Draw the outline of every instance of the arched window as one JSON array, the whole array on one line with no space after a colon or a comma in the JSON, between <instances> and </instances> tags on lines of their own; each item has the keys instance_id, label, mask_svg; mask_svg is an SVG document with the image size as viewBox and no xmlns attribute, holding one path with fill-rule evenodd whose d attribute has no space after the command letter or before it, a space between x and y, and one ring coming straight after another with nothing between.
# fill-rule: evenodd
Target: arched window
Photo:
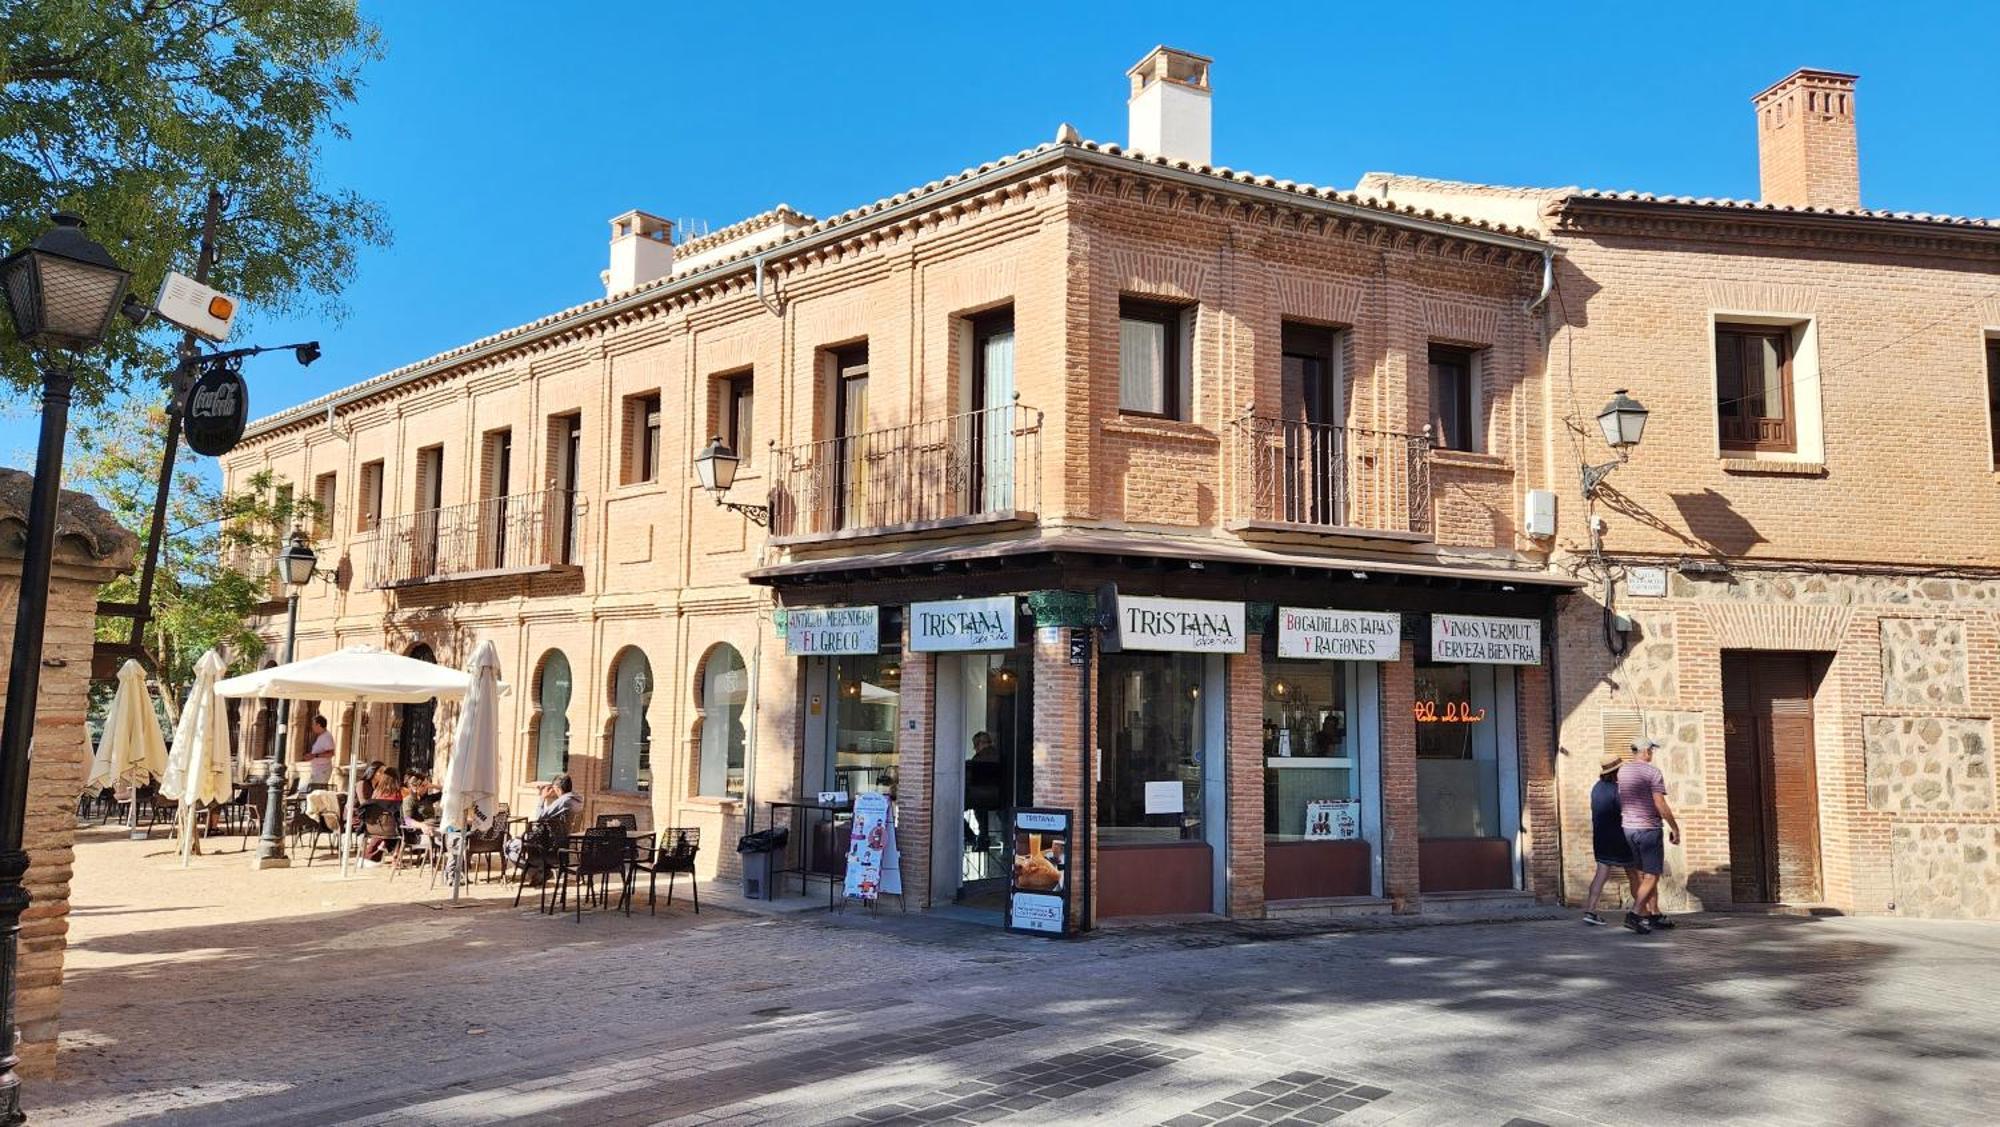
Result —
<instances>
[{"instance_id":1,"label":"arched window","mask_svg":"<svg viewBox=\"0 0 2000 1127\"><path fill-rule=\"evenodd\" d=\"M641 791L650 790L650 726L646 715L651 696L652 684L649 662L638 648L628 648L620 654L615 666L612 690L614 713L611 754L610 786L612 790Z\"/></svg>"},{"instance_id":2,"label":"arched window","mask_svg":"<svg viewBox=\"0 0 2000 1127\"><path fill-rule=\"evenodd\" d=\"M744 795L746 738L745 707L748 695L747 671L739 651L725 642L712 646L703 658L697 686L697 702L702 722L701 729L698 794L739 799Z\"/></svg>"},{"instance_id":3,"label":"arched window","mask_svg":"<svg viewBox=\"0 0 2000 1127\"><path fill-rule=\"evenodd\" d=\"M559 650L551 650L542 658L535 695L537 702L535 779L547 780L568 770L569 744L569 720L567 715L572 689L571 670L564 654Z\"/></svg>"}]
</instances>

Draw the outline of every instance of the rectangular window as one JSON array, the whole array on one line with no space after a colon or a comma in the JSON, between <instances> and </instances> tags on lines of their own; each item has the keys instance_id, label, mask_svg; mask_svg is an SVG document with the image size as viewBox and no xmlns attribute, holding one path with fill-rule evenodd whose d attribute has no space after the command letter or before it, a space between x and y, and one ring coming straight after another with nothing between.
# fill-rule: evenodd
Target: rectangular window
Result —
<instances>
[{"instance_id":1,"label":"rectangular window","mask_svg":"<svg viewBox=\"0 0 2000 1127\"><path fill-rule=\"evenodd\" d=\"M553 520L555 536L554 545L557 563L568 564L576 560L578 521L576 497L581 481L581 454L582 418L580 413L550 415L547 428L546 460L549 487L555 491Z\"/></svg>"},{"instance_id":2,"label":"rectangular window","mask_svg":"<svg viewBox=\"0 0 2000 1127\"><path fill-rule=\"evenodd\" d=\"M1100 657L1099 723L1102 757L1098 810L1099 841L1106 846L1204 840L1202 775L1207 740L1202 695L1206 655L1128 652Z\"/></svg>"},{"instance_id":3,"label":"rectangular window","mask_svg":"<svg viewBox=\"0 0 2000 1127\"><path fill-rule=\"evenodd\" d=\"M1994 467L2000 469L2000 338L1989 338L1986 342L1987 385L1989 394L1990 435L1992 446Z\"/></svg>"},{"instance_id":4,"label":"rectangular window","mask_svg":"<svg viewBox=\"0 0 2000 1127\"><path fill-rule=\"evenodd\" d=\"M1433 344L1429 349L1432 439L1437 448L1478 453L1483 447L1483 429L1477 384L1476 352L1466 348Z\"/></svg>"},{"instance_id":5,"label":"rectangular window","mask_svg":"<svg viewBox=\"0 0 2000 1127\"><path fill-rule=\"evenodd\" d=\"M1193 317L1191 308L1121 297L1119 329L1119 408L1122 413L1177 419L1189 418L1188 402L1191 397L1190 341Z\"/></svg>"},{"instance_id":6,"label":"rectangular window","mask_svg":"<svg viewBox=\"0 0 2000 1127\"><path fill-rule=\"evenodd\" d=\"M1349 697L1350 665L1341 661L1267 660L1264 665L1263 739L1265 762L1265 830L1267 841L1286 842L1337 837L1308 824L1341 812L1327 809L1327 803L1354 804L1354 820L1358 826L1357 733L1353 724Z\"/></svg>"},{"instance_id":7,"label":"rectangular window","mask_svg":"<svg viewBox=\"0 0 2000 1127\"><path fill-rule=\"evenodd\" d=\"M420 512L442 508L443 489L444 449L442 444L423 448L418 451L417 462L415 509Z\"/></svg>"},{"instance_id":8,"label":"rectangular window","mask_svg":"<svg viewBox=\"0 0 2000 1127\"><path fill-rule=\"evenodd\" d=\"M1416 673L1414 712L1418 782L1418 826L1420 838L1491 838L1501 834L1501 775L1497 731L1502 721L1495 706L1494 666L1419 663Z\"/></svg>"},{"instance_id":9,"label":"rectangular window","mask_svg":"<svg viewBox=\"0 0 2000 1127\"><path fill-rule=\"evenodd\" d=\"M511 428L502 428L485 433L481 445L480 492L479 520L481 541L482 567L499 568L509 565L509 526L522 515L514 511L508 500L512 469Z\"/></svg>"},{"instance_id":10,"label":"rectangular window","mask_svg":"<svg viewBox=\"0 0 2000 1127\"><path fill-rule=\"evenodd\" d=\"M716 425L713 432L741 459L743 466L757 466L757 452L751 448L756 441L754 429L754 387L752 373L746 372L720 377L716 381Z\"/></svg>"},{"instance_id":11,"label":"rectangular window","mask_svg":"<svg viewBox=\"0 0 2000 1127\"><path fill-rule=\"evenodd\" d=\"M836 528L860 527L877 522L871 520L868 440L866 434L868 415L869 366L867 346L864 342L832 353L833 379L833 434L836 441L835 459L834 522Z\"/></svg>"},{"instance_id":12,"label":"rectangular window","mask_svg":"<svg viewBox=\"0 0 2000 1127\"><path fill-rule=\"evenodd\" d=\"M1791 330L1781 326L1717 324L1715 334L1719 444L1725 450L1793 452L1796 448L1792 378Z\"/></svg>"},{"instance_id":13,"label":"rectangular window","mask_svg":"<svg viewBox=\"0 0 2000 1127\"><path fill-rule=\"evenodd\" d=\"M382 515L382 504L384 492L384 461L378 459L363 464L360 468L360 486L358 502L356 508L356 531L371 532L379 527Z\"/></svg>"},{"instance_id":14,"label":"rectangular window","mask_svg":"<svg viewBox=\"0 0 2000 1127\"><path fill-rule=\"evenodd\" d=\"M658 481L661 438L661 395L656 393L631 397L626 400L626 439L627 461L624 483L628 484Z\"/></svg>"},{"instance_id":15,"label":"rectangular window","mask_svg":"<svg viewBox=\"0 0 2000 1127\"><path fill-rule=\"evenodd\" d=\"M314 492L315 512L313 521L316 539L327 539L332 533L336 499L336 474L324 473L315 477Z\"/></svg>"}]
</instances>

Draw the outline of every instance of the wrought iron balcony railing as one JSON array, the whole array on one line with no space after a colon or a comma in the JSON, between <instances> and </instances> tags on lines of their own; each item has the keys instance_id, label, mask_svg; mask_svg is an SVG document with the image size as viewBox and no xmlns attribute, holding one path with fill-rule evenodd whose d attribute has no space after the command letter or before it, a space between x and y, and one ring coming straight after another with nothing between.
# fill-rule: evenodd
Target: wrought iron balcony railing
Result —
<instances>
[{"instance_id":1,"label":"wrought iron balcony railing","mask_svg":"<svg viewBox=\"0 0 2000 1127\"><path fill-rule=\"evenodd\" d=\"M1403 537L1429 537L1433 532L1429 434L1412 435L1258 416L1252 413L1235 420L1233 432L1239 488L1234 518L1237 524L1309 531L1384 532Z\"/></svg>"},{"instance_id":2,"label":"wrought iron balcony railing","mask_svg":"<svg viewBox=\"0 0 2000 1127\"><path fill-rule=\"evenodd\" d=\"M581 511L575 491L550 489L383 518L373 534L368 587L383 588L488 575L559 569L576 563L581 541Z\"/></svg>"},{"instance_id":3,"label":"wrought iron balcony railing","mask_svg":"<svg viewBox=\"0 0 2000 1127\"><path fill-rule=\"evenodd\" d=\"M1030 519L1039 504L1041 411L1013 404L775 450L770 499L773 536L795 538L931 527L975 518Z\"/></svg>"}]
</instances>

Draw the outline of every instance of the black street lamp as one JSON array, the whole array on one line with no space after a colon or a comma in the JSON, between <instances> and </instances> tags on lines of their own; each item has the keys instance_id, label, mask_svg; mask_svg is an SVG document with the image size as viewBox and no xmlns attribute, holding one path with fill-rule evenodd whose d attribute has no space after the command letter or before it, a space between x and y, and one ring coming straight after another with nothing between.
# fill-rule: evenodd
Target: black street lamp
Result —
<instances>
[{"instance_id":1,"label":"black street lamp","mask_svg":"<svg viewBox=\"0 0 2000 1127\"><path fill-rule=\"evenodd\" d=\"M0 1127L26 1122L20 1107L15 1009L20 921L30 899L22 881L30 861L24 847L24 826L49 583L52 564L68 414L75 377L68 361L51 355L51 350L85 350L100 344L124 300L130 275L87 235L81 218L58 212L53 226L31 245L0 260L0 288L19 340L42 353L43 392L40 428L19 588L17 621L8 676L4 719L0 721L0 1040Z\"/></svg>"},{"instance_id":2,"label":"black street lamp","mask_svg":"<svg viewBox=\"0 0 2000 1127\"><path fill-rule=\"evenodd\" d=\"M285 697L281 701L271 768L267 776L266 806L257 856L257 868L281 868L290 865L284 844L283 803L292 701ZM303 590L316 573L317 558L302 530L294 530L288 545L277 558L276 572L287 589L287 624L282 662L289 665L294 659L299 602Z\"/></svg>"},{"instance_id":3,"label":"black street lamp","mask_svg":"<svg viewBox=\"0 0 2000 1127\"><path fill-rule=\"evenodd\" d=\"M1618 454L1615 460L1596 465L1584 465L1582 472L1582 493L1587 498L1593 498L1606 477L1619 466L1629 461L1631 449L1640 443L1650 413L1645 407L1631 397L1626 389L1617 389L1613 397L1597 415L1597 421L1607 444Z\"/></svg>"},{"instance_id":4,"label":"black street lamp","mask_svg":"<svg viewBox=\"0 0 2000 1127\"><path fill-rule=\"evenodd\" d=\"M770 514L768 506L748 505L727 501L724 497L733 484L741 459L718 435L693 459L698 479L701 486L719 506L740 513L760 527L768 527Z\"/></svg>"}]
</instances>

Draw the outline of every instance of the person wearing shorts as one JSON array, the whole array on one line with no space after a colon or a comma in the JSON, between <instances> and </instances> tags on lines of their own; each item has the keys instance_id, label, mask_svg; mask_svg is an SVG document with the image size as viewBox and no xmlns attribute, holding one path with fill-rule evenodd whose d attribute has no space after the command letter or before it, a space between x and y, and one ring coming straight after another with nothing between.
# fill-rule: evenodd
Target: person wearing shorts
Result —
<instances>
[{"instance_id":1,"label":"person wearing shorts","mask_svg":"<svg viewBox=\"0 0 2000 1127\"><path fill-rule=\"evenodd\" d=\"M1635 866L1639 871L1634 908L1625 915L1624 926L1641 935L1674 925L1659 911L1658 886L1664 871L1664 851L1667 844L1679 844L1680 836L1677 819L1668 801L1663 773L1651 764L1658 744L1646 738L1633 743L1633 758L1618 769L1616 780L1622 828Z\"/></svg>"},{"instance_id":2,"label":"person wearing shorts","mask_svg":"<svg viewBox=\"0 0 2000 1127\"><path fill-rule=\"evenodd\" d=\"M1621 808L1617 786L1617 775L1625 760L1624 756L1614 753L1602 759L1599 779L1590 792L1593 849L1596 867L1588 892L1583 920L1589 926L1602 926L1604 922L1597 910L1602 891L1614 872L1623 871L1636 903L1639 875L1622 824Z\"/></svg>"}]
</instances>

